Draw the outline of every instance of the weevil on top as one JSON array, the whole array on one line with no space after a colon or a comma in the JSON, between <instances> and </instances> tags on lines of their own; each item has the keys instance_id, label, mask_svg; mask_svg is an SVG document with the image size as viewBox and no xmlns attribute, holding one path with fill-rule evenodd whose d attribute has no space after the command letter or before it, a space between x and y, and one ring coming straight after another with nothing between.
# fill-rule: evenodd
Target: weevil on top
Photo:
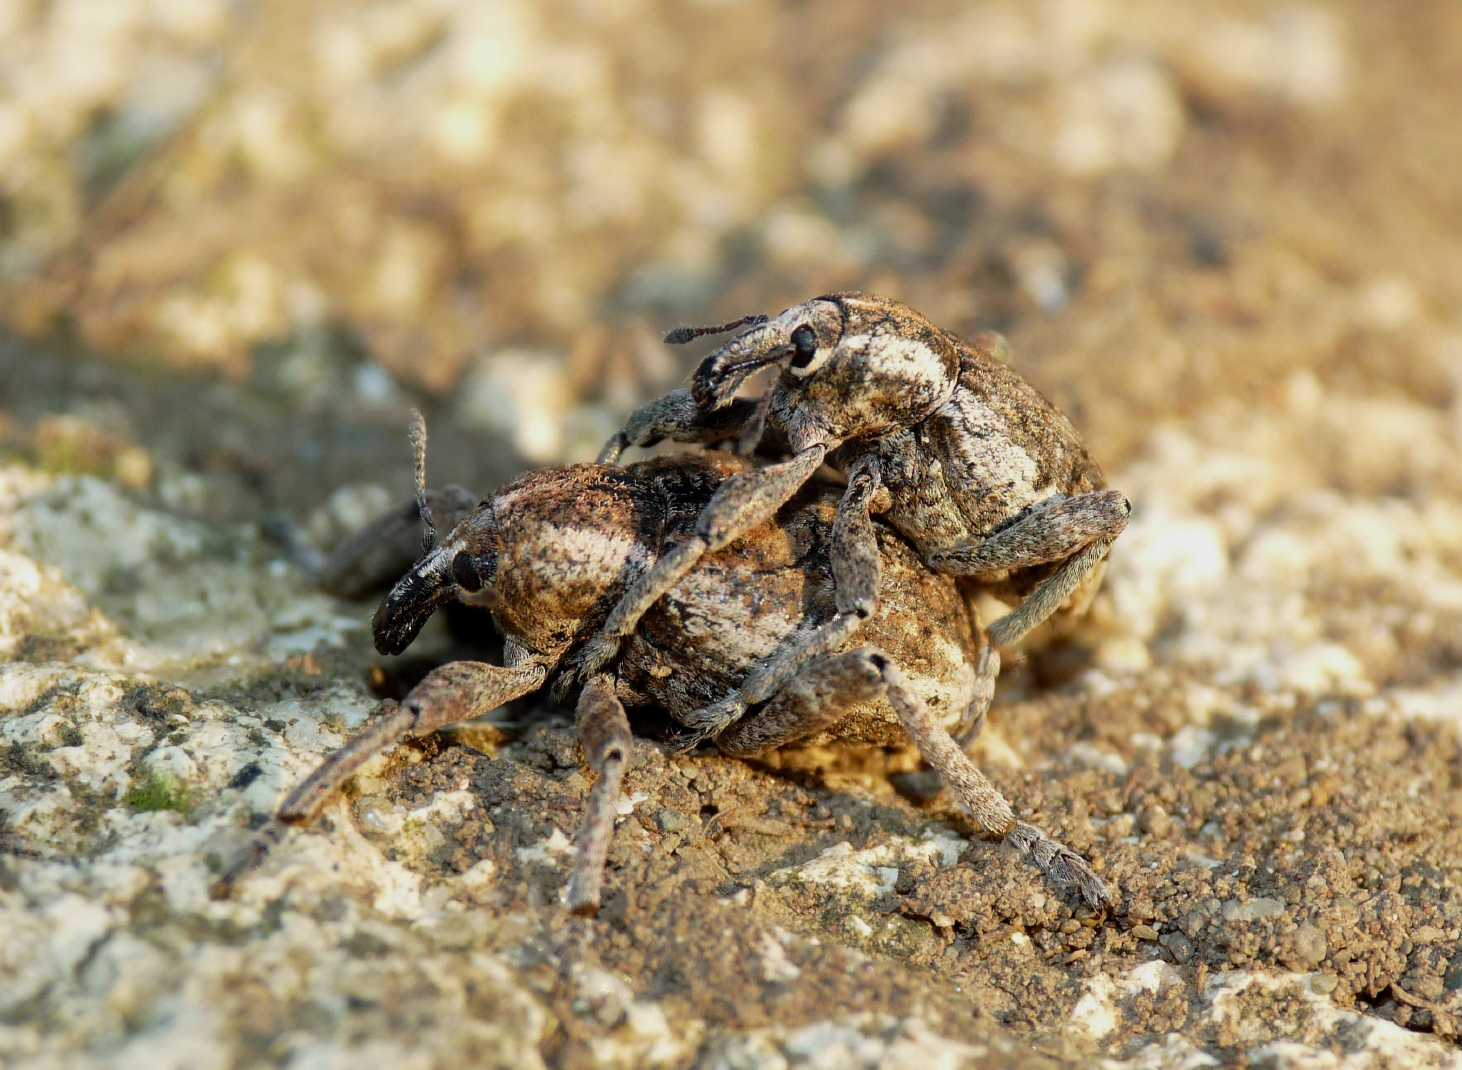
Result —
<instances>
[{"instance_id":1,"label":"weevil on top","mask_svg":"<svg viewBox=\"0 0 1462 1070\"><path fill-rule=\"evenodd\" d=\"M586 803L565 903L578 914L596 910L623 777L633 752L626 706L656 706L675 721L705 730L692 716L742 680L773 651L825 632L821 621L841 614L851 591L864 608L858 646L849 634L821 644L767 691L756 707L713 734L720 749L730 755L751 755L812 739L866 745L910 739L984 833L1016 846L1055 884L1097 909L1111 904L1110 892L1085 859L1022 820L953 739L979 731L991 699L997 666L955 579L929 571L903 538L864 511L839 508L837 487L811 486L780 509L764 508L732 538L704 538L712 503L742 500L741 487L763 487L760 469L733 454L710 452L620 466L606 463L547 469L523 476L475 505L460 489L428 494L425 483L425 430L419 416L414 426L420 547L403 541L410 509L398 510L344 547L324 572L338 584L357 564L379 572L394 554L401 574L373 618L375 645L385 655L403 652L435 611L454 601L487 610L505 640L503 665L458 660L434 670L399 703L386 702L378 715L290 794L214 892L223 895L292 825L309 821L364 762L404 741L483 714L540 688L602 625L612 610L671 562L674 581L658 588L616 650L579 689L576 720L586 760L598 775ZM452 524L445 538L435 534L434 507Z\"/></svg>"},{"instance_id":2,"label":"weevil on top","mask_svg":"<svg viewBox=\"0 0 1462 1070\"><path fill-rule=\"evenodd\" d=\"M661 442L718 442L734 427L741 452L750 452L768 431L786 458L724 483L698 518L694 534L676 553L664 555L633 585L567 671L581 680L609 661L641 616L705 554L734 541L772 515L826 463L847 476L830 551L838 585L836 611L818 628L801 632L753 669L741 683L687 718L691 741L715 737L770 695L810 659L853 636L878 608L878 557L870 548L869 516L876 514L909 540L932 571L969 580L1016 607L988 628L996 672L999 649L1013 646L1059 610L1083 611L1101 582L1109 549L1127 524L1131 504L1106 486L1102 473L1066 417L1003 361L1004 340L987 332L966 342L897 300L856 291L815 298L772 317L750 316L718 327L677 329L665 341L676 345L707 334L740 332L701 362L689 388L679 389L638 409L601 452L600 461L616 461L625 448ZM777 366L777 381L759 400L737 397L738 390L756 371Z\"/></svg>"}]
</instances>

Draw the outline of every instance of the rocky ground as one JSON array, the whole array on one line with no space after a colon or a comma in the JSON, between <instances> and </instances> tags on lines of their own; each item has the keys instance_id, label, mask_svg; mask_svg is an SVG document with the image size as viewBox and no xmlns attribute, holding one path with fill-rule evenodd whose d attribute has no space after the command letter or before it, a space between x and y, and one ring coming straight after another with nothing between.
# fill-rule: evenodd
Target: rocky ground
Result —
<instances>
[{"instance_id":1,"label":"rocky ground","mask_svg":"<svg viewBox=\"0 0 1462 1070\"><path fill-rule=\"evenodd\" d=\"M0 7L0 443L0 1062L29 1067L838 1066L1462 1066L1462 247L1455 5L1114 3L813 5L219 3ZM370 766L317 827L294 835L225 902L207 886L286 791L391 693L471 642L438 623L405 658L377 664L365 625L372 607L316 592L266 533L288 518L324 547L409 489L405 411L428 407L434 479L489 488L526 465L587 456L634 401L676 379L689 359L654 344L652 327L728 318L853 285L899 294L951 328L1006 330L1016 365L1069 410L1136 509L1089 620L1008 670L977 758L1020 807L1090 857L1121 892L1121 911L1099 919L1049 893L1021 861L979 840L948 803L898 794L910 754L790 754L754 764L637 745L599 919L569 920L556 905L587 781L565 713L534 702Z\"/></svg>"}]
</instances>

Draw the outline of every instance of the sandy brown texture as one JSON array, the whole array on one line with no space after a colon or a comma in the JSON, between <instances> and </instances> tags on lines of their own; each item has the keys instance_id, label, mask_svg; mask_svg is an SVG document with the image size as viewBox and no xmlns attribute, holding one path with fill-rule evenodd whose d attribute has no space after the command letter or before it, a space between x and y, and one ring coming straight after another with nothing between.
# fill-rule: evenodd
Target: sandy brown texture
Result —
<instances>
[{"instance_id":1,"label":"sandy brown texture","mask_svg":"<svg viewBox=\"0 0 1462 1070\"><path fill-rule=\"evenodd\" d=\"M21 1067L449 1066L948 1067L1458 1066L1462 1010L1462 263L1457 3L1117 2L848 4L218 3L59 3L0 8L0 562L0 1062ZM634 404L671 386L708 344L666 350L655 331L763 312L850 287L899 296L944 328L1006 331L1012 364L1066 411L1133 512L1086 624L1007 668L977 757L997 785L1121 890L1123 912L1100 920L1048 893L1020 859L976 841L946 801L909 802L908 752L674 758L638 741L598 920L571 920L556 904L587 782L565 712L522 701L488 724L369 765L318 827L292 836L229 903L209 900L207 886L263 815L365 716L444 658L482 649L435 623L408 657L376 666L365 629L371 607L312 591L259 524L281 513L323 547L411 490L406 411L429 401L432 479L490 490L527 465L589 458Z\"/></svg>"}]
</instances>

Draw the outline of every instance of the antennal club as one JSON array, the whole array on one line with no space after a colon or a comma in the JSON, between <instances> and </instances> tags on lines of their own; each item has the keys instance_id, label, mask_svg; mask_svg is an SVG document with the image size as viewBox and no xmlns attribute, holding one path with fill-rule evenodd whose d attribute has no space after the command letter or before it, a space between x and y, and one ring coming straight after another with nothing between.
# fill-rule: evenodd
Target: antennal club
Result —
<instances>
[{"instance_id":1,"label":"antennal club","mask_svg":"<svg viewBox=\"0 0 1462 1070\"><path fill-rule=\"evenodd\" d=\"M425 418L419 409L412 409L409 439L414 453L414 468L415 492L418 512L423 524L422 548L424 553L433 549L437 542L437 534L426 496L426 464L427 434Z\"/></svg>"},{"instance_id":2,"label":"antennal club","mask_svg":"<svg viewBox=\"0 0 1462 1070\"><path fill-rule=\"evenodd\" d=\"M668 332L663 339L666 344L681 345L703 336L721 334L746 326L757 326L767 322L768 316L755 313L721 325L701 327L693 327L685 326L676 328Z\"/></svg>"}]
</instances>

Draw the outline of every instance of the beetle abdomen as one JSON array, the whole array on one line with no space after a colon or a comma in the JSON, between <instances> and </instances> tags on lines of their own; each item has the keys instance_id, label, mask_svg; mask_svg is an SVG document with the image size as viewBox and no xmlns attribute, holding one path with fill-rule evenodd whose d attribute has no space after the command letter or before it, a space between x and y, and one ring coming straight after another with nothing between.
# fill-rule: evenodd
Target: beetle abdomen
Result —
<instances>
[{"instance_id":1,"label":"beetle abdomen","mask_svg":"<svg viewBox=\"0 0 1462 1070\"><path fill-rule=\"evenodd\" d=\"M814 628L836 614L834 585L826 551L837 499L831 490L809 503L789 505L770 523L702 561L647 613L623 649L619 673L629 687L679 719L734 690L758 662L774 653L799 630ZM930 573L901 538L887 529L878 530L882 568L879 608L845 647L877 646L901 665L915 692L951 726L958 722L973 697L978 639L954 579ZM891 708L881 699L856 708L822 735L848 742L888 745L907 741Z\"/></svg>"}]
</instances>

